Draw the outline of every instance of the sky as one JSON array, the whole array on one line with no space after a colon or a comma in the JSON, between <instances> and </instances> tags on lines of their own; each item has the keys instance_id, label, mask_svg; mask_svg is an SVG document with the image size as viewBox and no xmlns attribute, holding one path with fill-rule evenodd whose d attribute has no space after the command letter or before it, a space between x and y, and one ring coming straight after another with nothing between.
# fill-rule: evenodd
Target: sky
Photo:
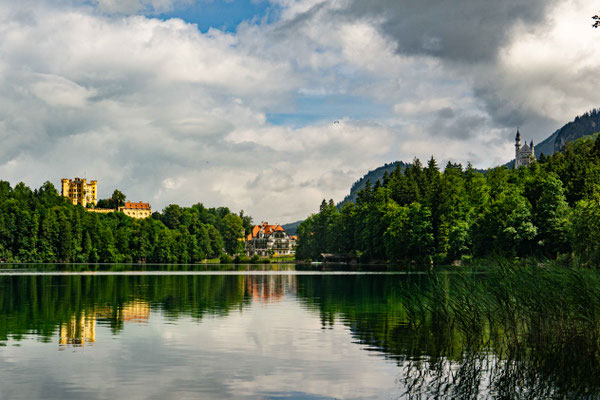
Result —
<instances>
[{"instance_id":1,"label":"sky","mask_svg":"<svg viewBox=\"0 0 600 400\"><path fill-rule=\"evenodd\" d=\"M600 29L592 29L592 16L600 12L600 0L469 0L417 2L410 0L23 0L0 0L0 179L36 187L49 180L59 187L61 177L98 179L99 198L107 198L116 187L132 201L146 201L157 211L172 203L188 206L199 202L210 208L222 206L251 215L255 222L286 223L301 219L316 211L322 199L342 200L356 179L387 162L436 159L441 167L449 160L484 168L500 165L513 158L515 130L519 128L524 139L539 142L579 114L600 106Z\"/></svg>"}]
</instances>

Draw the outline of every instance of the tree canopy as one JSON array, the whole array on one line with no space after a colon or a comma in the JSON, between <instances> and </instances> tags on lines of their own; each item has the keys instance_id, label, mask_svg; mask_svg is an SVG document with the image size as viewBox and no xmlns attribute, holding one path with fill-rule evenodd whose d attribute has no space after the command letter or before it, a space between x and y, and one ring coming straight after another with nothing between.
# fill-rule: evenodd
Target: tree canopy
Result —
<instances>
[{"instance_id":1,"label":"tree canopy","mask_svg":"<svg viewBox=\"0 0 600 400\"><path fill-rule=\"evenodd\" d=\"M424 167L418 158L404 169L398 168L381 181L367 183L357 196L356 203L348 203L340 211L330 202L323 201L318 212L305 220L298 228L299 241L297 257L303 259L318 259L322 253L336 253L352 255L363 261L424 262L448 263L457 260L498 255L509 257L522 257L533 256L555 258L561 255L576 257L580 262L598 265L600 259L600 140L591 136L566 144L562 152L542 158L530 166L514 170L504 166L491 169L483 173L477 171L470 165L464 166L449 162L441 172L433 156Z\"/></svg>"},{"instance_id":2,"label":"tree canopy","mask_svg":"<svg viewBox=\"0 0 600 400\"><path fill-rule=\"evenodd\" d=\"M206 208L200 203L190 207L170 206L146 219L133 219L120 212L104 214L92 213L80 206L72 205L58 194L52 183L46 182L40 188L33 191L21 182L13 188L7 181L0 181L0 259L17 262L139 262L172 263L194 263L209 258L221 257L225 254L233 256L243 251L244 226L252 224L248 216L234 214L227 208ZM115 208L126 199L120 191L116 190L111 198L111 208Z\"/></svg>"}]
</instances>

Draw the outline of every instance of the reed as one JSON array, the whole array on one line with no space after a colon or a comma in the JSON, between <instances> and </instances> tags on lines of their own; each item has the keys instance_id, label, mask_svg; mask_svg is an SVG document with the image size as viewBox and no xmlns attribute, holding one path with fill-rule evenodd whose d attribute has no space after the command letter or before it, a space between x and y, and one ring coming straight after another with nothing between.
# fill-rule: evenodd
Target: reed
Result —
<instances>
[{"instance_id":1,"label":"reed","mask_svg":"<svg viewBox=\"0 0 600 400\"><path fill-rule=\"evenodd\" d=\"M467 272L455 274L429 272L426 284L407 283L402 298L409 324L416 335L428 335L435 344L425 352L427 362L410 360L406 381L409 396L448 395L447 390L461 391L449 397L474 398L487 380L488 396L506 398L528 397L527 393L536 393L535 398L546 397L586 398L600 394L600 275L595 271L578 268L563 268L549 262L543 267L499 260L495 267L482 274ZM467 386L471 392L463 392Z\"/></svg>"}]
</instances>

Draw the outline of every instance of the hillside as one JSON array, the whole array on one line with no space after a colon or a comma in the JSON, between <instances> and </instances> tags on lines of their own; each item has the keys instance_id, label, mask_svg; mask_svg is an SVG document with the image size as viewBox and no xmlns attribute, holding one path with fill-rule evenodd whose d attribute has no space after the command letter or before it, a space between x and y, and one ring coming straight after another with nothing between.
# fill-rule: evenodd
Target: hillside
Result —
<instances>
[{"instance_id":1,"label":"hillside","mask_svg":"<svg viewBox=\"0 0 600 400\"><path fill-rule=\"evenodd\" d=\"M551 155L556 152L554 146L559 133L561 129L557 130L551 135L543 141L535 145L536 158L539 158L541 154L547 155Z\"/></svg>"},{"instance_id":2,"label":"hillside","mask_svg":"<svg viewBox=\"0 0 600 400\"><path fill-rule=\"evenodd\" d=\"M551 155L561 150L567 142L572 142L586 136L592 135L600 130L600 109L594 109L576 117L573 121L566 124L541 142L535 145L535 154L538 159L543 154L547 156ZM504 165L512 168L514 164L514 159Z\"/></svg>"},{"instance_id":3,"label":"hillside","mask_svg":"<svg viewBox=\"0 0 600 400\"><path fill-rule=\"evenodd\" d=\"M400 166L404 170L407 164L401 161L396 161L391 163L387 163L382 166L370 171L353 184L348 195L336 206L340 207L349 202L355 202L358 192L365 187L367 181L373 184L379 180L383 179L385 172L389 174L395 170Z\"/></svg>"},{"instance_id":4,"label":"hillside","mask_svg":"<svg viewBox=\"0 0 600 400\"><path fill-rule=\"evenodd\" d=\"M282 226L289 235L295 235L297 227L304 221L302 220L298 220L300 221L291 222L293 223L283 224Z\"/></svg>"},{"instance_id":5,"label":"hillside","mask_svg":"<svg viewBox=\"0 0 600 400\"><path fill-rule=\"evenodd\" d=\"M540 143L535 145L536 155L539 158L541 154L547 155L551 155L561 150L567 142L571 142L586 136L594 134L600 130L600 109L594 109L589 112L587 112L580 116L577 116L573 121L566 124Z\"/></svg>"},{"instance_id":6,"label":"hillside","mask_svg":"<svg viewBox=\"0 0 600 400\"><path fill-rule=\"evenodd\" d=\"M401 161L396 161L391 163L387 163L382 166L368 172L352 185L349 193L342 201L337 204L337 207L341 208L346 202L355 202L358 192L365 186L368 179L373 185L378 180L382 180L386 170L389 175L393 171L400 165L403 171L408 164ZM282 225L288 234L295 235L297 227L304 221L302 220Z\"/></svg>"},{"instance_id":7,"label":"hillside","mask_svg":"<svg viewBox=\"0 0 600 400\"><path fill-rule=\"evenodd\" d=\"M559 130L554 143L554 152L559 151L567 142L571 142L584 136L591 135L598 131L600 127L600 109L595 109L584 114L584 115L576 117L575 120L565 125Z\"/></svg>"},{"instance_id":8,"label":"hillside","mask_svg":"<svg viewBox=\"0 0 600 400\"><path fill-rule=\"evenodd\" d=\"M472 170L466 172L457 165L441 170L434 164L417 172L411 168L406 168L403 174L392 174L386 184L361 193L354 208L340 210L332 204L321 204L319 213L309 216L301 226L296 254L298 259L317 260L324 254L350 255L362 262L390 261L398 264L421 263L428 265L442 265L475 258L500 257L541 257L564 260L567 266L573 259L573 265L598 266L600 262L600 206L598 202L600 174L600 140L597 135L585 135L568 143L557 153L542 158L531 166L517 169L494 168L483 174Z\"/></svg>"}]
</instances>

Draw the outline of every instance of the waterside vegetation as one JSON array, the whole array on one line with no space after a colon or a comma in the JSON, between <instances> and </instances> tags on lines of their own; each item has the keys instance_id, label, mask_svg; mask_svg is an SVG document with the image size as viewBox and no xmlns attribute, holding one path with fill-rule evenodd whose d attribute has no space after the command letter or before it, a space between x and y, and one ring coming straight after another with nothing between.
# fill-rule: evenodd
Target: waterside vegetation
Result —
<instances>
[{"instance_id":1,"label":"waterside vegetation","mask_svg":"<svg viewBox=\"0 0 600 400\"><path fill-rule=\"evenodd\" d=\"M311 306L319 309L324 327L341 320L347 325L362 344L373 350L381 351L396 361L402 370L398 380L406 389L405 398L458 398L465 399L488 398L597 398L600 394L600 346L600 278L594 270L529 266L521 267L504 262L479 273L448 273L430 272L424 275L407 275L405 280L395 280L385 276L368 280L358 276L335 277L331 276L306 277L297 294Z\"/></svg>"}]
</instances>

